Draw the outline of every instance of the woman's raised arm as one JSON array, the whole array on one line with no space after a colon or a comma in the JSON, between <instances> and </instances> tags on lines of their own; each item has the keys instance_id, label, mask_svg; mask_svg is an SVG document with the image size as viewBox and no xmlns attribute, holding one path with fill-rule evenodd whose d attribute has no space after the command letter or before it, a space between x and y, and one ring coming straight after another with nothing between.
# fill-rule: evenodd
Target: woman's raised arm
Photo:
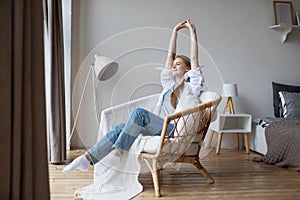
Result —
<instances>
[{"instance_id":1,"label":"woman's raised arm","mask_svg":"<svg viewBox=\"0 0 300 200\"><path fill-rule=\"evenodd\" d=\"M178 23L173 29L169 44L169 47L166 62L166 67L171 68L176 54L176 46L177 38L177 34L180 29L188 27L185 20L184 22Z\"/></svg>"},{"instance_id":2,"label":"woman's raised arm","mask_svg":"<svg viewBox=\"0 0 300 200\"><path fill-rule=\"evenodd\" d=\"M191 45L190 60L191 58L191 68L194 69L198 67L199 66L198 55L198 44L197 37L196 28L194 24L191 24L189 20L187 20L187 27L188 27L190 31Z\"/></svg>"}]
</instances>

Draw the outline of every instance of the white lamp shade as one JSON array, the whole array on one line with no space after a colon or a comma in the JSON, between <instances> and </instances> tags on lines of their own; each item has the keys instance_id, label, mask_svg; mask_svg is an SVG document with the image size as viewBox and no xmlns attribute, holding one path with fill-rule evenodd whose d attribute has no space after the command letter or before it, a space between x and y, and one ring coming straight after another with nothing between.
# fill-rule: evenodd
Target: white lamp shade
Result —
<instances>
[{"instance_id":1,"label":"white lamp shade","mask_svg":"<svg viewBox=\"0 0 300 200\"><path fill-rule=\"evenodd\" d=\"M95 55L94 58L95 58L94 67L95 73L98 79L98 80L103 81L110 79L117 71L118 69L118 64L109 58L108 57Z\"/></svg>"},{"instance_id":2,"label":"white lamp shade","mask_svg":"<svg viewBox=\"0 0 300 200\"><path fill-rule=\"evenodd\" d=\"M237 97L238 95L238 93L237 84L223 84L223 96L226 97Z\"/></svg>"}]
</instances>

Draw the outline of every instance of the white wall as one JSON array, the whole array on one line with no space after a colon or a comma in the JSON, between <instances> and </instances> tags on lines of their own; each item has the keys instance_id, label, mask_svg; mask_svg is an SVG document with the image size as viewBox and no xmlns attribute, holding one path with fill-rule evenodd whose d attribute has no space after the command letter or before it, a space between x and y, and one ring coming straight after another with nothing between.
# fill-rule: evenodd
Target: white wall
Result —
<instances>
[{"instance_id":1,"label":"white wall","mask_svg":"<svg viewBox=\"0 0 300 200\"><path fill-rule=\"evenodd\" d=\"M110 80L98 84L97 88L101 109L130 100L134 98L159 91L159 71L154 68L164 64L171 30L175 24L188 18L196 25L200 47L200 62L205 65L206 82L209 89L221 92L222 83L234 82L238 84L239 97L234 100L235 110L252 114L253 118L267 116L273 116L272 101L272 81L288 84L300 85L300 29L293 31L288 37L286 43L281 43L279 34L268 27L274 23L272 0L155 0L73 0L72 61L72 74L74 87L73 92L73 110L77 109L82 87L88 68L93 62L93 57L95 53L106 55L118 61L120 68L117 74ZM79 136L75 134L73 141L73 146L89 146L95 142L98 128L93 112L93 99L84 99L78 120ZM181 53L189 54L189 40L185 37L188 32L184 30L179 38L178 48ZM300 0L293 0L294 12L300 12ZM89 80L86 96L92 95L91 85Z\"/></svg>"}]
</instances>

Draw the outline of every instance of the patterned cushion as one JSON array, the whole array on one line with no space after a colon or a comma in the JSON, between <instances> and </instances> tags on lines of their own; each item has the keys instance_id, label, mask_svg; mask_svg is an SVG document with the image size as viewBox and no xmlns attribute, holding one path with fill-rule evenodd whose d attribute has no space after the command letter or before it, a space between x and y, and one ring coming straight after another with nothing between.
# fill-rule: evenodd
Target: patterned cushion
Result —
<instances>
[{"instance_id":1,"label":"patterned cushion","mask_svg":"<svg viewBox=\"0 0 300 200\"><path fill-rule=\"evenodd\" d=\"M281 105L282 105L280 100L279 93L281 91L291 92L295 92L299 93L300 91L300 86L287 85L279 83L272 82L273 94L273 100L274 116L277 117L283 117L282 114L282 109Z\"/></svg>"},{"instance_id":2,"label":"patterned cushion","mask_svg":"<svg viewBox=\"0 0 300 200\"><path fill-rule=\"evenodd\" d=\"M283 117L286 118L296 118L300 119L300 93L297 93L289 92L282 91L278 93L280 97L283 110Z\"/></svg>"}]
</instances>

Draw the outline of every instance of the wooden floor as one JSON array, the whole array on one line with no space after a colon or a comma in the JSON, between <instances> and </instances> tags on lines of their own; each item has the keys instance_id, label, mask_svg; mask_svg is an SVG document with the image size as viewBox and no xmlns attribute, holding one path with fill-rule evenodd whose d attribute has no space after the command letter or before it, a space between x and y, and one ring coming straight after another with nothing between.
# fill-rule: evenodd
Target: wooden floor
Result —
<instances>
[{"instance_id":1,"label":"wooden floor","mask_svg":"<svg viewBox=\"0 0 300 200\"><path fill-rule=\"evenodd\" d=\"M257 200L262 199L266 200L285 199L300 199L300 172L290 170L262 163L253 162L251 157L260 155L251 152L248 156L245 151L227 150L222 150L219 156L212 151L202 162L202 163L214 178L215 184L208 184L203 176L198 172L196 168L190 165L184 165L178 173L174 168L169 168L162 171L161 187L162 197L156 198L154 195L153 185L151 175L145 165L141 161L142 167L142 171L140 174L139 179L145 190L133 199L158 199L162 200L167 199L202 199L206 200L213 199L227 199L234 200L241 199L245 200L249 199L253 199ZM61 173L65 165L55 165L49 164L49 172L51 199L56 200L76 199L73 195L75 190L84 186L91 184L93 181L93 171L91 167L89 172L82 172L78 171L69 173ZM82 154L82 150L68 152L68 157L70 160L77 156Z\"/></svg>"}]
</instances>

